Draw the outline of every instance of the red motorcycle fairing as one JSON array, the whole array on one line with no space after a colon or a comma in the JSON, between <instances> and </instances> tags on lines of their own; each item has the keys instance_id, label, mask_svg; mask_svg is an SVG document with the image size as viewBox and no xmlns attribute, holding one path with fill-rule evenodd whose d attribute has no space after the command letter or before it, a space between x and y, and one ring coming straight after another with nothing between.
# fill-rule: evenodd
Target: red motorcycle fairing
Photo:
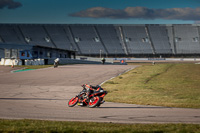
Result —
<instances>
[{"instance_id":1,"label":"red motorcycle fairing","mask_svg":"<svg viewBox=\"0 0 200 133\"><path fill-rule=\"evenodd\" d=\"M96 87L86 84L81 86L83 87L83 89L77 96L69 100L68 105L69 107L73 107L74 106L78 103L78 105L92 107L90 108L97 107L98 107L105 102L103 100L104 97L107 93L107 91L103 91L105 90L99 86L96 86ZM88 93L87 89L89 89L93 92L88 96L89 91ZM95 92L94 90L95 88ZM78 101L77 99L78 97Z\"/></svg>"},{"instance_id":2,"label":"red motorcycle fairing","mask_svg":"<svg viewBox=\"0 0 200 133\"><path fill-rule=\"evenodd\" d=\"M100 91L95 91L94 93L89 96L90 97L97 96L104 97L107 93L107 91L102 90L104 91L98 90Z\"/></svg>"}]
</instances>

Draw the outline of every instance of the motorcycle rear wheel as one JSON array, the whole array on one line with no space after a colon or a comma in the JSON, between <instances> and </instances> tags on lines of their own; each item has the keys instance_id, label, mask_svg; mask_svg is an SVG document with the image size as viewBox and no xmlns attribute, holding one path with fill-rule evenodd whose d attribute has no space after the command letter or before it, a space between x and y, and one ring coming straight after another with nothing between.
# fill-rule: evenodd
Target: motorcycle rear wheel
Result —
<instances>
[{"instance_id":1,"label":"motorcycle rear wheel","mask_svg":"<svg viewBox=\"0 0 200 133\"><path fill-rule=\"evenodd\" d=\"M75 98L71 98L68 103L68 106L71 107L75 106L78 102L79 97L78 99L78 97L73 97Z\"/></svg>"},{"instance_id":2,"label":"motorcycle rear wheel","mask_svg":"<svg viewBox=\"0 0 200 133\"><path fill-rule=\"evenodd\" d=\"M88 105L88 107L93 108L100 104L101 100L102 99L98 96L94 96L96 97L90 99L90 101Z\"/></svg>"}]
</instances>

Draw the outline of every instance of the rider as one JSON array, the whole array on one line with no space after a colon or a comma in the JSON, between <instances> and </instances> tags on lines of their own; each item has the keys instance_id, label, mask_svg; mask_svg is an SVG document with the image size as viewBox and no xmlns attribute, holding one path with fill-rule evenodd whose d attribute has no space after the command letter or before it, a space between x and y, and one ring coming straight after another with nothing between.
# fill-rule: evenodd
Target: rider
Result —
<instances>
[{"instance_id":1,"label":"rider","mask_svg":"<svg viewBox=\"0 0 200 133\"><path fill-rule=\"evenodd\" d=\"M54 64L57 65L59 64L59 60L61 59L57 58L54 60Z\"/></svg>"},{"instance_id":2,"label":"rider","mask_svg":"<svg viewBox=\"0 0 200 133\"><path fill-rule=\"evenodd\" d=\"M106 59L104 58L101 59L103 66L105 63Z\"/></svg>"},{"instance_id":3,"label":"rider","mask_svg":"<svg viewBox=\"0 0 200 133\"><path fill-rule=\"evenodd\" d=\"M100 86L99 85L95 86L85 84L85 85L82 86L85 87L87 90L87 99L89 99L90 94L99 89L100 89Z\"/></svg>"}]
</instances>

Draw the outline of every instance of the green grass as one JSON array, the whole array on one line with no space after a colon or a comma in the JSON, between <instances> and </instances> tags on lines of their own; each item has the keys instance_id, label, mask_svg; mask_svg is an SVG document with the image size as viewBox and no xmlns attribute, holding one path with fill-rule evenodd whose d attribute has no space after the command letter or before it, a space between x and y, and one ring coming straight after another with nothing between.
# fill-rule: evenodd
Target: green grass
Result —
<instances>
[{"instance_id":1,"label":"green grass","mask_svg":"<svg viewBox=\"0 0 200 133\"><path fill-rule=\"evenodd\" d=\"M20 67L26 69L39 69L51 67L55 66L53 65L17 65L14 67ZM64 65L75 65L73 64L61 64L57 67Z\"/></svg>"},{"instance_id":2,"label":"green grass","mask_svg":"<svg viewBox=\"0 0 200 133\"><path fill-rule=\"evenodd\" d=\"M19 72L28 71L33 70L37 70L35 69L23 69L21 70L17 70L13 71L14 73Z\"/></svg>"},{"instance_id":3,"label":"green grass","mask_svg":"<svg viewBox=\"0 0 200 133\"><path fill-rule=\"evenodd\" d=\"M153 65L149 64L145 64L135 69L117 77L116 78L105 83L103 86L109 92L105 99L106 101L119 102L138 104L149 105L154 105L174 107L179 107L200 108L200 88L199 90L200 82L200 65L190 64L159 64ZM184 133L188 132L193 133L200 133L200 124L124 124L104 123L82 122L66 122L54 121L32 120L0 120L0 132L45 132L49 133L52 132L95 133L103 132L110 133L130 133L128 132L135 133L165 133L163 132L172 133ZM52 66L36 66L36 68L25 66L28 69L38 69Z\"/></svg>"},{"instance_id":4,"label":"green grass","mask_svg":"<svg viewBox=\"0 0 200 133\"><path fill-rule=\"evenodd\" d=\"M44 132L48 133L53 132L59 132L80 133L99 133L103 132L110 133L139 133L143 132L160 133L166 132L171 133L175 133L173 132L180 133L188 132L193 133L200 133L200 125L198 124L122 124L104 123L84 122L68 122L52 121L32 120L0 120L0 132Z\"/></svg>"},{"instance_id":5,"label":"green grass","mask_svg":"<svg viewBox=\"0 0 200 133\"><path fill-rule=\"evenodd\" d=\"M155 65L143 65L126 73L115 78L105 83L102 87L108 91L108 95L105 98L106 101L117 102L136 104L147 105L151 105L164 106L173 107L196 108L200 108L200 79L200 65L192 64L157 64Z\"/></svg>"}]
</instances>

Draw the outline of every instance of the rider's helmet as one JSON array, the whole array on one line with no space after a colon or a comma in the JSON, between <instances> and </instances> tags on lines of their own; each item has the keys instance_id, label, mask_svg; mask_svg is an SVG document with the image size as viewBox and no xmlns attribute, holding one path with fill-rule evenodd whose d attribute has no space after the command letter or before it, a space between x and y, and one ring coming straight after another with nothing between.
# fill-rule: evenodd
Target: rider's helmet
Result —
<instances>
[{"instance_id":1,"label":"rider's helmet","mask_svg":"<svg viewBox=\"0 0 200 133\"><path fill-rule=\"evenodd\" d=\"M57 58L56 57L55 62L59 62L59 58Z\"/></svg>"}]
</instances>

